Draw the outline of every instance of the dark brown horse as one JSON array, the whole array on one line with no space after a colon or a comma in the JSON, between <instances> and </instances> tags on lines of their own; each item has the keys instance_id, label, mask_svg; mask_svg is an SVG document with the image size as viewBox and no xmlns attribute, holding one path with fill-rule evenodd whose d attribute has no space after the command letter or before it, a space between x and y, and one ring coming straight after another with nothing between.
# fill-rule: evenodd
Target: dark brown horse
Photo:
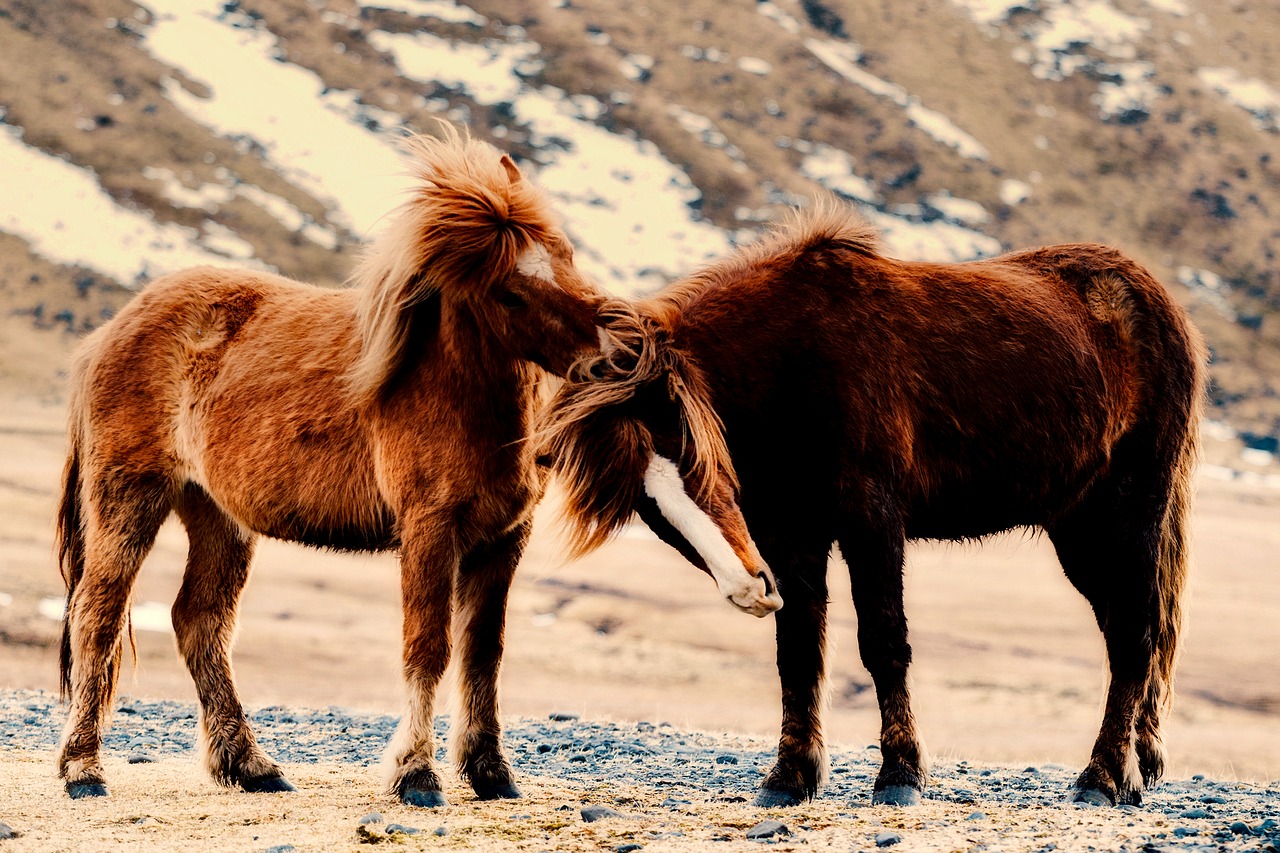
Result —
<instances>
[{"instance_id":1,"label":"dark brown horse","mask_svg":"<svg viewBox=\"0 0 1280 853\"><path fill-rule=\"evenodd\" d=\"M1105 639L1111 675L1101 732L1073 793L1078 801L1134 804L1163 771L1161 722L1170 700L1187 563L1186 526L1202 396L1204 351L1184 312L1144 269L1112 248L1094 245L1055 246L954 265L901 262L880 255L873 230L847 211L826 205L644 303L611 306L614 350L585 364L560 391L541 434L567 484L568 512L581 550L600 543L635 511L697 565L709 564L708 549L671 510L673 493L701 496L703 541L721 529L733 551L744 518L787 603L775 616L784 712L778 758L757 799L758 805L788 805L815 794L828 768L821 727L829 550L836 542L850 570L861 658L874 681L882 717L882 764L872 801L899 804L917 802L928 776L906 685L911 655L903 606L903 550L910 539L967 540L1026 525L1046 530L1069 580L1090 601Z\"/></svg>"},{"instance_id":2,"label":"dark brown horse","mask_svg":"<svg viewBox=\"0 0 1280 853\"><path fill-rule=\"evenodd\" d=\"M419 186L363 257L349 290L327 290L260 273L200 268L157 279L81 346L70 382L69 447L59 519L59 562L69 591L62 647L62 687L72 706L57 765L72 798L107 794L99 750L118 674L133 582L163 520L176 511L190 540L184 579L172 612L177 644L199 692L201 738L207 767L217 781L252 791L293 790L279 768L257 745L234 685L229 649L256 539L263 535L315 546L360 551L399 549L402 578L404 669L409 691L408 711L387 754L391 789L406 803L429 806L445 803L434 762L432 716L437 684L449 661L454 610L461 661L462 720L454 739L459 769L481 798L520 796L501 748L497 696L507 592L545 482L525 439L545 372L562 373L582 355L599 352L598 309L604 298L575 271L570 245L541 194L506 156L446 129L443 139L415 138L406 144Z\"/></svg>"}]
</instances>

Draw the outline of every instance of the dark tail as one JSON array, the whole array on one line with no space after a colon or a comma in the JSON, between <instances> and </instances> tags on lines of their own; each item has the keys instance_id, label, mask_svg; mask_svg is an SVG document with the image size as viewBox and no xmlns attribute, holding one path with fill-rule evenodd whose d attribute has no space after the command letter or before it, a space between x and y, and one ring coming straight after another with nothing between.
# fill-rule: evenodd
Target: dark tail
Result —
<instances>
[{"instance_id":1,"label":"dark tail","mask_svg":"<svg viewBox=\"0 0 1280 853\"><path fill-rule=\"evenodd\" d=\"M60 695L65 702L71 689L72 652L70 630L71 605L75 590L85 570L85 544L82 513L81 486L81 460L83 445L83 437L77 402L74 393L68 423L68 454L64 470L61 499L57 517L56 542L57 557L67 593L66 607L64 612L60 654Z\"/></svg>"}]
</instances>

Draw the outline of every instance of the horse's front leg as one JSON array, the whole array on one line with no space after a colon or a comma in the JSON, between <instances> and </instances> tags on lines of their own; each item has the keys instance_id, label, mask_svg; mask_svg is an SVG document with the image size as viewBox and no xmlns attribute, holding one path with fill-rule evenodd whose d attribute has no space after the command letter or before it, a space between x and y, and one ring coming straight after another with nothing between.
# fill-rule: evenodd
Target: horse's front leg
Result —
<instances>
[{"instance_id":1,"label":"horse's front leg","mask_svg":"<svg viewBox=\"0 0 1280 853\"><path fill-rule=\"evenodd\" d=\"M435 743L433 725L433 712L437 688L449 661L451 645L450 632L453 586L459 559L453 518L444 513L419 520L402 520L401 574L403 621L403 664L408 693L408 708L384 756L389 790L410 806L434 807L448 804L434 763Z\"/></svg>"},{"instance_id":2,"label":"horse's front leg","mask_svg":"<svg viewBox=\"0 0 1280 853\"><path fill-rule=\"evenodd\" d=\"M531 525L526 522L491 543L484 544L466 555L461 562L455 593L459 618L459 676L461 684L463 722L461 731L452 739L459 773L469 781L480 799L517 798L522 796L515 784L511 767L501 748L501 727L499 719L498 680L503 650L507 597L514 573L528 539Z\"/></svg>"},{"instance_id":3,"label":"horse's front leg","mask_svg":"<svg viewBox=\"0 0 1280 853\"><path fill-rule=\"evenodd\" d=\"M873 804L906 805L919 804L928 776L925 754L917 732L911 705L907 678L911 657L903 599L903 570L905 539L899 531L856 531L839 539L840 548L850 571L852 594L857 615L859 648L862 661L873 679L882 720L881 737L882 766L873 788Z\"/></svg>"},{"instance_id":4,"label":"horse's front leg","mask_svg":"<svg viewBox=\"0 0 1280 853\"><path fill-rule=\"evenodd\" d=\"M822 732L822 716L825 685L825 662L827 603L826 551L799 554L794 552L766 558L773 568L785 606L776 612L777 664L782 690L782 722L777 761L765 778L754 804L764 807L791 806L814 797L828 774L828 760Z\"/></svg>"}]
</instances>

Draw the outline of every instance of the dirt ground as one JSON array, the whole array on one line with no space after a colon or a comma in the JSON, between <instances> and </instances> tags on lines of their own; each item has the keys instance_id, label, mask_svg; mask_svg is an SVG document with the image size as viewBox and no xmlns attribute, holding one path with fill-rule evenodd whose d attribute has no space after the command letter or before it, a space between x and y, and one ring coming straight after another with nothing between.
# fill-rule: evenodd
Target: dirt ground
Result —
<instances>
[{"instance_id":1,"label":"dirt ground","mask_svg":"<svg viewBox=\"0 0 1280 853\"><path fill-rule=\"evenodd\" d=\"M553 499L546 503L513 590L502 689L504 712L534 716L562 710L590 717L660 721L693 728L775 735L780 712L771 623L742 614L718 600L713 584L640 527L584 560L567 564L556 536ZM1085 601L1066 583L1044 538L1022 532L976 546L915 545L910 552L907 591L915 659L915 695L923 736L934 754L975 760L1083 763L1096 730L1105 675L1101 639ZM1167 734L1173 776L1196 773L1258 781L1280 778L1280 591L1273 578L1280 547L1280 491L1202 478L1194 522L1195 563L1178 703ZM398 580L394 557L337 555L269 541L260 547L243 605L235 664L246 705L348 706L393 714L400 710ZM60 406L53 397L9 393L0 423L0 603L0 686L55 689L57 622L39 614L40 601L64 595L52 554L52 517L63 446ZM856 627L843 567L833 560L830 740L859 745L877 741L878 721L874 692L856 654ZM192 700L195 692L166 632L141 630L137 674L125 673L121 693ZM134 603L157 602L162 613L177 592L185 551L185 536L171 520L140 575Z\"/></svg>"}]
</instances>

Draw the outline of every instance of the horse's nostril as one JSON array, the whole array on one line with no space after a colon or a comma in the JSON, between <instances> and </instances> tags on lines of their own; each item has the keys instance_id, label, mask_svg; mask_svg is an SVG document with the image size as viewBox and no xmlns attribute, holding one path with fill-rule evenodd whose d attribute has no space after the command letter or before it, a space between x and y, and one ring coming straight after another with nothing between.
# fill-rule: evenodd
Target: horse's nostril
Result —
<instances>
[{"instance_id":1,"label":"horse's nostril","mask_svg":"<svg viewBox=\"0 0 1280 853\"><path fill-rule=\"evenodd\" d=\"M760 577L764 584L766 597L775 593L775 585L767 572L761 572Z\"/></svg>"}]
</instances>

